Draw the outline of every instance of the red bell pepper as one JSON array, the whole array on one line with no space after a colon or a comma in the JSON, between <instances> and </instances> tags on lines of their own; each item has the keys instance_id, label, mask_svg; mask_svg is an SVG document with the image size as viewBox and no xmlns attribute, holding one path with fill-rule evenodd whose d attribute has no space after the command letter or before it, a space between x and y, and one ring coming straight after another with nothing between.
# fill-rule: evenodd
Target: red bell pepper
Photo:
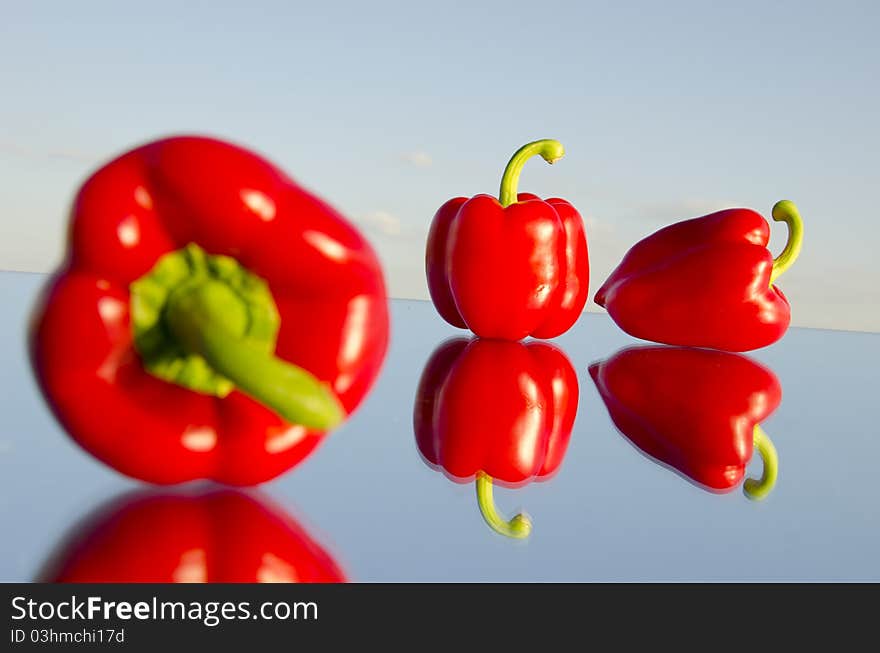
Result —
<instances>
[{"instance_id":1,"label":"red bell pepper","mask_svg":"<svg viewBox=\"0 0 880 653\"><path fill-rule=\"evenodd\" d=\"M546 343L534 342L524 343L477 339L453 339L437 348L425 366L416 395L413 420L417 446L426 463L459 484L475 481L479 506L486 523L498 533L515 538L528 537L532 524L524 513L506 521L497 513L492 496L493 481L507 487L520 487L534 480L542 481L551 478L561 465L570 437L578 406L578 381L570 362L562 351Z\"/></svg>"},{"instance_id":2,"label":"red bell pepper","mask_svg":"<svg viewBox=\"0 0 880 653\"><path fill-rule=\"evenodd\" d=\"M802 221L793 202L783 200L773 206L773 220L787 222L790 240L775 261L768 250L769 225L761 215L748 209L728 209L668 226L647 237L632 247L596 294L595 299L624 331L638 338L670 344L713 348L730 351L745 351L767 346L782 337L790 324L790 306L782 291L772 283L797 259L802 243Z\"/></svg>"},{"instance_id":3,"label":"red bell pepper","mask_svg":"<svg viewBox=\"0 0 880 653\"><path fill-rule=\"evenodd\" d=\"M129 582L140 583L247 583L268 582L327 583L346 582L345 575L333 558L291 517L263 497L232 490L213 489L187 493L156 493L152 491L135 491L102 506L80 522L56 548L37 578L42 582L79 583Z\"/></svg>"},{"instance_id":4,"label":"red bell pepper","mask_svg":"<svg viewBox=\"0 0 880 653\"><path fill-rule=\"evenodd\" d=\"M97 171L83 184L73 204L67 258L47 287L36 310L32 335L32 359L38 381L58 420L81 446L122 473L154 483L176 483L202 477L237 485L257 484L275 477L304 459L332 428L362 401L381 368L388 341L388 309L382 269L368 241L333 208L301 187L264 158L232 144L203 137L174 137L146 144L120 156Z\"/></svg>"},{"instance_id":5,"label":"red bell pepper","mask_svg":"<svg viewBox=\"0 0 880 653\"><path fill-rule=\"evenodd\" d=\"M760 425L780 404L782 392L778 379L770 370L741 355L711 350L660 346L625 348L607 360L590 365L589 371L618 430L647 455L669 466L702 487L719 492L728 492L739 484L756 447L765 463L762 480L747 479L742 487L749 498L761 499L769 493L776 481L778 463L775 449Z\"/></svg>"},{"instance_id":6,"label":"red bell pepper","mask_svg":"<svg viewBox=\"0 0 880 653\"><path fill-rule=\"evenodd\" d=\"M483 194L470 198L456 197L443 204L433 218L426 247L426 273L431 298L440 315L453 326L469 329L480 337L519 340L531 335L537 338L551 338L566 332L579 317L587 300L589 277L588 252L583 222L577 210L566 200L555 198L543 200L534 195L516 192L520 173L526 159L538 154L551 164L563 156L563 146L555 140L542 140L525 145L513 155L503 175L499 199Z\"/></svg>"}]
</instances>

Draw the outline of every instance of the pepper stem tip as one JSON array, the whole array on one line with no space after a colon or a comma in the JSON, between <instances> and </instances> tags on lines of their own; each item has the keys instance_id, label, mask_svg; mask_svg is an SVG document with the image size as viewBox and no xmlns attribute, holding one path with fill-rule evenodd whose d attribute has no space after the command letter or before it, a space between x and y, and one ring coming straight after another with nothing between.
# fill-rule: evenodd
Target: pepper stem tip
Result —
<instances>
[{"instance_id":1,"label":"pepper stem tip","mask_svg":"<svg viewBox=\"0 0 880 653\"><path fill-rule=\"evenodd\" d=\"M525 162L530 158L537 155L541 156L547 163L552 164L562 158L565 153L563 145L558 141L551 139L543 139L526 144L518 149L511 158L506 167L502 177L499 195L499 201L504 208L516 202L519 177Z\"/></svg>"},{"instance_id":2,"label":"pepper stem tip","mask_svg":"<svg viewBox=\"0 0 880 653\"><path fill-rule=\"evenodd\" d=\"M493 491L492 478L483 472L477 474L476 487L478 502L482 516L491 529L497 533L515 539L525 539L530 535L532 528L532 521L526 513L519 513L509 520L505 520L498 512L493 499Z\"/></svg>"},{"instance_id":3,"label":"pepper stem tip","mask_svg":"<svg viewBox=\"0 0 880 653\"><path fill-rule=\"evenodd\" d=\"M772 217L774 221L785 222L789 229L789 237L784 249L774 260L770 280L771 284L786 270L793 264L800 254L803 238L803 222L797 207L791 200L780 200L772 207Z\"/></svg>"},{"instance_id":4,"label":"pepper stem tip","mask_svg":"<svg viewBox=\"0 0 880 653\"><path fill-rule=\"evenodd\" d=\"M754 429L754 449L757 450L763 461L763 471L760 479L747 478L743 485L743 493L750 499L758 501L767 497L775 485L778 474L778 456L775 448L769 437L757 423Z\"/></svg>"}]
</instances>

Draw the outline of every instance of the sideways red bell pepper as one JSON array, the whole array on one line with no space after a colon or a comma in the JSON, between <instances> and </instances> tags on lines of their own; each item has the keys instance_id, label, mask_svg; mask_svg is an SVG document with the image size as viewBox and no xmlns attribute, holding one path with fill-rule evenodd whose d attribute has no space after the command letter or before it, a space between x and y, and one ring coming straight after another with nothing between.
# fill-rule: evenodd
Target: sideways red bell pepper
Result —
<instances>
[{"instance_id":1,"label":"sideways red bell pepper","mask_svg":"<svg viewBox=\"0 0 880 653\"><path fill-rule=\"evenodd\" d=\"M476 339L453 339L437 348L425 366L416 395L413 420L417 446L426 463L459 484L476 480L478 503L486 523L498 533L515 538L528 537L532 524L525 514L519 514L507 521L498 514L492 496L492 481L507 487L520 487L534 480L547 480L558 471L564 457L577 412L579 383L570 362L562 351L546 343L534 342L523 343Z\"/></svg>"},{"instance_id":2,"label":"sideways red bell pepper","mask_svg":"<svg viewBox=\"0 0 880 653\"><path fill-rule=\"evenodd\" d=\"M563 156L563 146L555 140L542 140L525 145L513 155L503 175L499 199L486 195L453 198L442 205L433 218L426 247L426 273L431 298L440 315L449 323L460 328L468 328L480 337L519 340L531 335L537 338L552 338L565 332L575 323L583 309L588 295L589 273L587 241L581 216L569 202L556 198L542 200L537 196L516 191L521 170L527 159L537 154L551 164Z\"/></svg>"},{"instance_id":3,"label":"sideways red bell pepper","mask_svg":"<svg viewBox=\"0 0 880 653\"><path fill-rule=\"evenodd\" d=\"M594 299L624 331L638 338L669 344L704 347L730 351L745 351L767 346L782 337L790 324L790 307L784 293L772 283L797 259L802 243L802 222L794 203L784 200L773 206L773 220L786 222L789 228L789 240L782 253L774 260L767 248L770 233L768 223L759 213L746 209L730 209L667 226L634 245L598 291Z\"/></svg>"},{"instance_id":4,"label":"sideways red bell pepper","mask_svg":"<svg viewBox=\"0 0 880 653\"><path fill-rule=\"evenodd\" d=\"M289 515L259 495L230 490L212 489L186 493L158 493L142 490L129 493L102 506L77 524L51 555L39 575L39 582L82 583L257 583L266 582L327 583L346 582L346 576L332 557Z\"/></svg>"},{"instance_id":5,"label":"sideways red bell pepper","mask_svg":"<svg viewBox=\"0 0 880 653\"><path fill-rule=\"evenodd\" d=\"M40 386L59 421L80 445L119 472L154 483L176 483L202 477L239 486L267 481L302 461L334 426L361 403L381 368L388 342L388 309L382 269L368 241L333 208L297 185L284 172L256 154L226 142L202 137L174 137L146 144L120 156L93 174L82 186L73 204L67 258L47 287L36 310L32 335L32 360Z\"/></svg>"},{"instance_id":6,"label":"sideways red bell pepper","mask_svg":"<svg viewBox=\"0 0 880 653\"><path fill-rule=\"evenodd\" d=\"M765 463L762 480L747 479L743 486L744 492L753 499L765 498L775 484L778 464L775 447L759 425L780 405L782 392L778 379L770 370L743 356L726 352L676 347L647 346L623 349L608 359L590 366L589 371L618 430L647 455L669 466L703 488L726 493L739 484L756 447Z\"/></svg>"}]
</instances>

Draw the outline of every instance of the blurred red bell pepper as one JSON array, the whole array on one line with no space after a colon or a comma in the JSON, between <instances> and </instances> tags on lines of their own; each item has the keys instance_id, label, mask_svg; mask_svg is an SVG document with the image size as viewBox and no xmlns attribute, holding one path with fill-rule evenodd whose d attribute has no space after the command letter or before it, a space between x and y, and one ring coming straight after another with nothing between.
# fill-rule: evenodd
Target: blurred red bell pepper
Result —
<instances>
[{"instance_id":1,"label":"blurred red bell pepper","mask_svg":"<svg viewBox=\"0 0 880 653\"><path fill-rule=\"evenodd\" d=\"M589 277L588 252L583 222L577 210L566 200L552 198L545 201L534 195L516 192L521 169L527 159L538 154L550 164L563 157L563 146L555 140L542 140L525 145L513 155L503 175L499 199L483 194L472 198L456 197L443 204L433 218L426 247L426 273L431 298L440 315L453 326L469 329L480 337L519 340L531 335L537 338L551 338L566 332L579 317L587 300Z\"/></svg>"},{"instance_id":2,"label":"blurred red bell pepper","mask_svg":"<svg viewBox=\"0 0 880 653\"><path fill-rule=\"evenodd\" d=\"M98 169L82 186L73 204L67 258L47 287L35 312L32 334L32 361L42 390L59 421L82 447L122 473L154 483L175 483L203 477L241 486L270 480L304 459L331 429L360 403L379 372L388 344L388 311L382 268L367 240L334 209L302 188L262 157L229 143L203 137L174 137L145 144Z\"/></svg>"},{"instance_id":3,"label":"blurred red bell pepper","mask_svg":"<svg viewBox=\"0 0 880 653\"><path fill-rule=\"evenodd\" d=\"M759 214L749 209L729 209L667 226L634 245L598 291L594 299L624 331L638 338L670 344L713 348L730 351L745 351L767 346L782 337L790 324L790 306L782 291L772 283L797 259L802 243L802 221L794 203L783 199L772 208L773 220L786 222L789 228L789 240L782 253L774 260L767 248L770 233L768 222Z\"/></svg>"},{"instance_id":4,"label":"blurred red bell pepper","mask_svg":"<svg viewBox=\"0 0 880 653\"><path fill-rule=\"evenodd\" d=\"M656 346L626 348L608 359L590 366L589 371L617 428L637 447L649 456L671 467L704 488L722 492L730 491L739 484L756 447L764 460L764 473L760 482L748 478L742 488L754 500L766 497L775 483L778 463L774 446L759 425L780 405L782 392L778 379L770 370L741 355L703 349Z\"/></svg>"},{"instance_id":5,"label":"blurred red bell pepper","mask_svg":"<svg viewBox=\"0 0 880 653\"><path fill-rule=\"evenodd\" d=\"M523 343L476 339L453 339L437 348L425 366L416 395L413 422L418 449L427 463L458 484L475 481L480 511L488 525L497 533L522 539L530 534L531 521L522 513L507 522L497 513L492 496L492 481L507 487L520 487L533 480L547 480L557 471L564 457L577 411L578 399L578 381L570 362L562 351L546 343L534 342Z\"/></svg>"},{"instance_id":6,"label":"blurred red bell pepper","mask_svg":"<svg viewBox=\"0 0 880 653\"><path fill-rule=\"evenodd\" d=\"M256 583L260 582L327 583L346 582L346 577L332 557L316 543L296 521L264 498L238 491L213 489L184 493L131 492L100 507L81 521L55 549L39 575L39 582L86 583Z\"/></svg>"}]
</instances>

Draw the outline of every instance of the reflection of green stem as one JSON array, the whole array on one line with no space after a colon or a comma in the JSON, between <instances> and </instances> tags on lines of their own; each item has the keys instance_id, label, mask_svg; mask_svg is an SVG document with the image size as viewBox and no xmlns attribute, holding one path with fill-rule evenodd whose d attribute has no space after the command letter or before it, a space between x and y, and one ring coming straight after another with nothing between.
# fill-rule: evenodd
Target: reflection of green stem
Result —
<instances>
[{"instance_id":1,"label":"reflection of green stem","mask_svg":"<svg viewBox=\"0 0 880 653\"><path fill-rule=\"evenodd\" d=\"M775 221L781 221L787 223L789 230L788 240L784 249L774 260L773 267L770 280L771 284L786 270L794 263L800 253L803 237L803 226L801 217L795 204L788 200L781 200L775 204L772 210L772 216Z\"/></svg>"},{"instance_id":2,"label":"reflection of green stem","mask_svg":"<svg viewBox=\"0 0 880 653\"><path fill-rule=\"evenodd\" d=\"M760 480L749 478L744 481L743 490L747 497L754 500L762 500L771 492L776 482L778 471L778 458L776 450L771 440L757 423L754 429L754 449L758 451L763 461L763 472Z\"/></svg>"},{"instance_id":3,"label":"reflection of green stem","mask_svg":"<svg viewBox=\"0 0 880 653\"><path fill-rule=\"evenodd\" d=\"M515 152L505 168L501 182L499 201L504 208L517 201L517 191L520 174L525 162L533 156L539 155L548 163L553 164L564 155L564 148L560 142L550 139L544 139L526 144Z\"/></svg>"},{"instance_id":4,"label":"reflection of green stem","mask_svg":"<svg viewBox=\"0 0 880 653\"><path fill-rule=\"evenodd\" d=\"M481 471L477 476L476 483L477 497L481 513L485 521L495 532L508 537L522 539L529 536L532 526L530 519L525 513L519 513L507 522L499 514L494 503L492 478Z\"/></svg>"}]
</instances>

